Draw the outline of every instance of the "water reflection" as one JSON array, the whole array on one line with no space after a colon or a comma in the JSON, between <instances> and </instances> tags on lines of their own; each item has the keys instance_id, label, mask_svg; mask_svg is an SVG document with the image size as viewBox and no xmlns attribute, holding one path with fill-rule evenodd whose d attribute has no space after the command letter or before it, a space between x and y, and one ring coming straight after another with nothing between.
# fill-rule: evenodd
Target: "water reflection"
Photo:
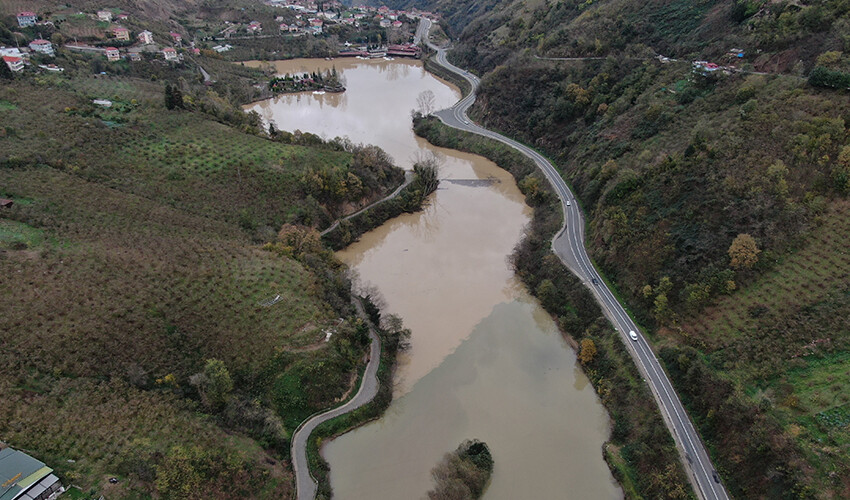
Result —
<instances>
[{"instance_id":1,"label":"water reflection","mask_svg":"<svg viewBox=\"0 0 850 500\"><path fill-rule=\"evenodd\" d=\"M329 442L322 450L330 465L335 499L395 500L422 497L431 485L429 471L444 453L455 448L465 438L476 437L487 441L495 457L495 469L487 499L546 498L605 499L623 496L602 459L601 447L608 434L608 418L548 314L531 299L513 276L507 259L529 219L530 211L510 175L482 157L433 147L412 134L409 112L421 91L433 91L439 108L448 106L460 96L456 90L424 72L419 62L338 60L334 61L291 61L276 64L279 72L327 70L334 64L347 80L347 91L339 101L312 94L284 96L249 106L284 130L303 130L327 137L347 136L353 141L380 145L400 164L409 167L420 154L435 150L444 156L440 177L465 181L443 183L422 212L403 215L372 231L336 255L385 296L388 312L400 315L413 333L411 350L401 357L396 373L395 400L383 418Z\"/></svg>"},{"instance_id":2,"label":"water reflection","mask_svg":"<svg viewBox=\"0 0 850 500\"><path fill-rule=\"evenodd\" d=\"M335 67L346 81L347 91L341 94L315 94L311 93L287 94L246 106L246 109L257 111L267 124L273 121L278 129L290 131L298 130L309 131L328 138L348 136L355 143L378 144L393 157L398 165L408 169L412 164L412 158L428 151L426 146L411 148L411 144L418 144L412 130L410 112L417 107L416 99L419 93L426 90L434 92L436 109L451 106L460 96L459 91L426 72L419 61L407 60L362 60L347 58L329 61L300 59L273 62L274 69L279 75L309 72L323 72ZM260 66L267 63L253 62L245 65Z\"/></svg>"}]
</instances>

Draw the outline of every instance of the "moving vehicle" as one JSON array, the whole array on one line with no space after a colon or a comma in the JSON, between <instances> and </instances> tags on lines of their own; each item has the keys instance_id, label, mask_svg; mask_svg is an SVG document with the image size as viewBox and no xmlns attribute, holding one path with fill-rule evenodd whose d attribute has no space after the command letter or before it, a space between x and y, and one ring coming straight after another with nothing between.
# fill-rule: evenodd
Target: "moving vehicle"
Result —
<instances>
[{"instance_id":1,"label":"moving vehicle","mask_svg":"<svg viewBox=\"0 0 850 500\"><path fill-rule=\"evenodd\" d=\"M635 331L633 331L633 330L629 332L629 336L633 341L637 341L638 340L638 336Z\"/></svg>"}]
</instances>

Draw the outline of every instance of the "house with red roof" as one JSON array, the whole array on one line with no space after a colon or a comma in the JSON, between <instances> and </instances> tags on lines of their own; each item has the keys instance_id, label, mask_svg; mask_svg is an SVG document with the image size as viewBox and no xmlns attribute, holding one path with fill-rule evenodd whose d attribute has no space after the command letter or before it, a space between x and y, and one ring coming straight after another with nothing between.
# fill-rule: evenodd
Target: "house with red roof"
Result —
<instances>
[{"instance_id":1,"label":"house with red roof","mask_svg":"<svg viewBox=\"0 0 850 500\"><path fill-rule=\"evenodd\" d=\"M24 11L17 14L17 20L20 27L26 27L35 25L37 21L37 14L33 12L29 11Z\"/></svg>"},{"instance_id":2,"label":"house with red roof","mask_svg":"<svg viewBox=\"0 0 850 500\"><path fill-rule=\"evenodd\" d=\"M113 28L112 32L116 39L120 41L130 41L130 34L129 29L119 26Z\"/></svg>"},{"instance_id":3,"label":"house with red roof","mask_svg":"<svg viewBox=\"0 0 850 500\"><path fill-rule=\"evenodd\" d=\"M112 62L120 60L120 53L118 48L114 47L108 47L104 50L108 61Z\"/></svg>"},{"instance_id":4,"label":"house with red roof","mask_svg":"<svg viewBox=\"0 0 850 500\"><path fill-rule=\"evenodd\" d=\"M180 43L182 42L182 35L178 33L174 32L170 32L170 35L174 42L179 44Z\"/></svg>"},{"instance_id":5,"label":"house with red roof","mask_svg":"<svg viewBox=\"0 0 850 500\"><path fill-rule=\"evenodd\" d=\"M163 55L166 61L177 61L178 57L176 49L175 49L171 47L166 47L168 48L163 49Z\"/></svg>"},{"instance_id":6,"label":"house with red roof","mask_svg":"<svg viewBox=\"0 0 850 500\"><path fill-rule=\"evenodd\" d=\"M19 57L9 56L3 56L4 63L8 66L11 71L16 72L21 72L24 68L24 64L23 59Z\"/></svg>"},{"instance_id":7,"label":"house with red roof","mask_svg":"<svg viewBox=\"0 0 850 500\"><path fill-rule=\"evenodd\" d=\"M53 47L51 42L43 39L36 39L29 44L29 48L35 52L41 53L49 56L53 56L55 55Z\"/></svg>"}]
</instances>

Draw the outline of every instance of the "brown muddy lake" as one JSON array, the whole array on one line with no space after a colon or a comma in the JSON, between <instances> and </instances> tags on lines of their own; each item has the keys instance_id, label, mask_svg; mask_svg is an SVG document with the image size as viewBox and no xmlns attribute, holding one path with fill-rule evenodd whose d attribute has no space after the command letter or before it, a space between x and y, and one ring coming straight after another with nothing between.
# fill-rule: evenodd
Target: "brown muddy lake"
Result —
<instances>
[{"instance_id":1,"label":"brown muddy lake","mask_svg":"<svg viewBox=\"0 0 850 500\"><path fill-rule=\"evenodd\" d=\"M461 96L456 88L424 71L420 61L336 59L272 62L278 74L324 71L335 67L347 81L345 94L288 94L247 106L282 130L311 132L326 138L346 136L354 142L374 144L386 150L400 167L410 168L416 157L434 151L441 160L441 185L422 212L401 216L370 232L337 255L359 274L360 282L375 286L385 298L388 313L399 314L412 332L411 349L402 355L395 377L395 400L382 418L324 444L322 452L330 466L334 499L415 499L425 497L432 484L430 469L465 438L477 438L488 443L495 462L494 474L484 499L618 499L623 495L602 458L602 447L609 434L609 418L577 362L575 355L550 318L514 277L508 260L532 214L510 175L482 157L432 146L412 134L411 115L421 91L433 91L436 110L448 107Z\"/></svg>"}]
</instances>

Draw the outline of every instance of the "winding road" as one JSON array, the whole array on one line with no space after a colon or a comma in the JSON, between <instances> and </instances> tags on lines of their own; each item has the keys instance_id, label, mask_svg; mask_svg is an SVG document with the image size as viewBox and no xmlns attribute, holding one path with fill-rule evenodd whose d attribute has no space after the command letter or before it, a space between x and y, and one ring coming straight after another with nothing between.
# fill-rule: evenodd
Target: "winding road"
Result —
<instances>
[{"instance_id":1,"label":"winding road","mask_svg":"<svg viewBox=\"0 0 850 500\"><path fill-rule=\"evenodd\" d=\"M476 76L449 63L446 58L446 50L432 44L428 39L431 21L422 17L417 33L417 39L422 39L436 54L435 61L446 69L459 75L470 83L472 91L452 107L434 113L442 122L451 127L491 138L513 147L534 161L544 174L560 198L565 217L562 228L552 241L552 249L565 265L587 285L594 295L606 316L614 325L652 392L679 451L681 460L698 496L707 500L726 500L730 498L713 466L705 448L671 383L643 334L605 283L591 262L584 245L584 219L580 206L561 176L549 161L536 151L516 141L477 125L468 118L467 111L473 104L480 80ZM630 339L629 332L636 332L637 340Z\"/></svg>"},{"instance_id":2,"label":"winding road","mask_svg":"<svg viewBox=\"0 0 850 500\"><path fill-rule=\"evenodd\" d=\"M359 316L364 319L370 327L369 334L371 341L369 359L363 375L360 387L355 395L347 402L333 409L325 410L308 418L297 427L293 434L291 444L291 451L293 470L295 475L298 500L313 500L317 492L317 483L310 472L307 454L307 443L311 434L318 426L327 421L356 409L370 402L377 394L379 387L377 373L380 361L381 346L379 338L371 324L367 319L359 300L354 298L353 302Z\"/></svg>"}]
</instances>

